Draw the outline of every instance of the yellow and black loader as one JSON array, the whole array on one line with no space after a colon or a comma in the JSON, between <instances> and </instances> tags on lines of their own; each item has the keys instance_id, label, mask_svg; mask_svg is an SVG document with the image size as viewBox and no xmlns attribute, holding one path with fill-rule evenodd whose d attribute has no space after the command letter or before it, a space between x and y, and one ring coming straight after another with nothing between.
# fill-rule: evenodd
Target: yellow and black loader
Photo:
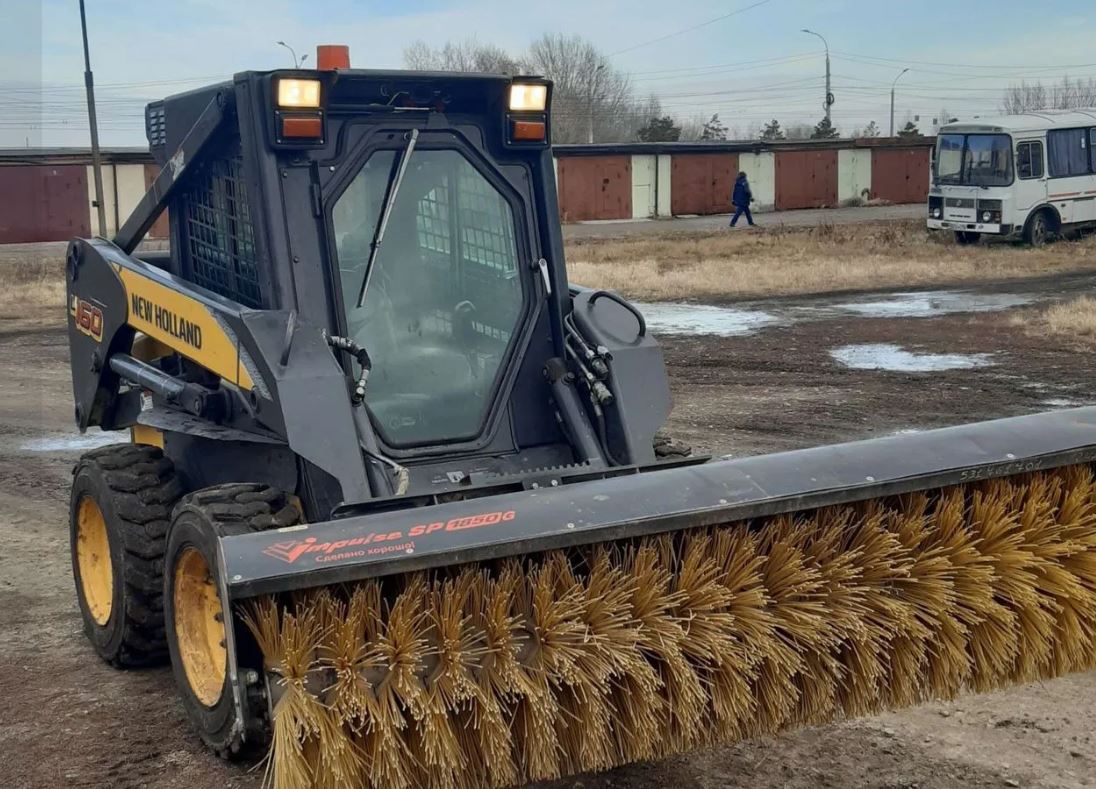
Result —
<instances>
[{"instance_id":1,"label":"yellow and black loader","mask_svg":"<svg viewBox=\"0 0 1096 789\"><path fill-rule=\"evenodd\" d=\"M567 282L550 146L552 84L539 78L354 70L340 48L325 48L320 69L253 72L147 106L147 135L161 174L116 238L73 240L66 256L76 424L130 432L131 442L88 452L75 468L71 512L73 570L86 633L102 658L121 668L170 660L188 716L207 745L226 756L268 753L268 778L275 786L500 787L657 758L701 746L1096 667L1096 409L1075 409L842 445L731 460L684 457L660 435L671 405L661 354L639 311L615 293L580 288ZM138 251L139 242L164 210L170 216L170 250Z\"/></svg>"}]
</instances>

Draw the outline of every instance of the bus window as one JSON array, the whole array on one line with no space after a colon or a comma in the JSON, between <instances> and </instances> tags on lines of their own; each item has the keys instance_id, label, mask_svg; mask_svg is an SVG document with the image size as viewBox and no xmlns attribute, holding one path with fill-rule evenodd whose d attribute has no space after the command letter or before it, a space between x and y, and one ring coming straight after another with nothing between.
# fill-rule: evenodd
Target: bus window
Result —
<instances>
[{"instance_id":1,"label":"bus window","mask_svg":"<svg viewBox=\"0 0 1096 789\"><path fill-rule=\"evenodd\" d=\"M1042 178L1043 172L1043 147L1040 141L1019 143L1017 150L1017 156L1018 162L1017 166L1019 178L1024 179Z\"/></svg>"},{"instance_id":2,"label":"bus window","mask_svg":"<svg viewBox=\"0 0 1096 789\"><path fill-rule=\"evenodd\" d=\"M1049 174L1053 177L1063 177L1085 175L1090 172L1090 167L1088 146L1089 136L1087 129L1065 129L1063 130L1050 130L1047 134L1049 161Z\"/></svg>"},{"instance_id":3,"label":"bus window","mask_svg":"<svg viewBox=\"0 0 1096 789\"><path fill-rule=\"evenodd\" d=\"M937 179L942 183L959 183L963 168L962 162L965 137L960 134L941 134L938 139L936 154L936 167Z\"/></svg>"},{"instance_id":4,"label":"bus window","mask_svg":"<svg viewBox=\"0 0 1096 789\"><path fill-rule=\"evenodd\" d=\"M1012 163L1012 139L1006 134L940 134L937 143L936 180L938 184L989 186L1008 186L1013 182Z\"/></svg>"}]
</instances>

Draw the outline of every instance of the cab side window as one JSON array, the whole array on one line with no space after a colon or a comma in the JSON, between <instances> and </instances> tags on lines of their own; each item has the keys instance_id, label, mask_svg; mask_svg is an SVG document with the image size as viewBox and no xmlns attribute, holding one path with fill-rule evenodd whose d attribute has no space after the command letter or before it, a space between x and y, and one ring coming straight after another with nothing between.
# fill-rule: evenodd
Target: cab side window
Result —
<instances>
[{"instance_id":1,"label":"cab side window","mask_svg":"<svg viewBox=\"0 0 1096 789\"><path fill-rule=\"evenodd\" d=\"M1043 144L1039 141L1019 143L1017 150L1018 174L1021 179L1028 179L1041 178L1043 174Z\"/></svg>"}]
</instances>

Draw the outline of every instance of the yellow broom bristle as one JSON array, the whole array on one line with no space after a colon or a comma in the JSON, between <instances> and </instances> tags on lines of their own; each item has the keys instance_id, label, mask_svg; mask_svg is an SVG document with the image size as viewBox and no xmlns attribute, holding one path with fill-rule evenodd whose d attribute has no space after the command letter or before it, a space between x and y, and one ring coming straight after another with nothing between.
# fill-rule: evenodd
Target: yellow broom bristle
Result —
<instances>
[{"instance_id":1,"label":"yellow broom bristle","mask_svg":"<svg viewBox=\"0 0 1096 789\"><path fill-rule=\"evenodd\" d=\"M317 665L317 652L322 636L320 617L309 611L307 605L299 605L293 614L286 610L280 613L276 603L268 598L253 602L240 613L243 621L251 631L264 655L267 671L274 676L282 694L274 706L272 717L273 737L266 782L276 789L288 789L313 783L315 763L305 751L305 743L314 742L327 730L326 713L320 701L307 687L311 674Z\"/></svg>"},{"instance_id":2,"label":"yellow broom bristle","mask_svg":"<svg viewBox=\"0 0 1096 789\"><path fill-rule=\"evenodd\" d=\"M1088 467L1073 467L887 499L544 555L294 595L287 606L267 598L244 605L240 614L262 652L270 685L276 689L267 782L277 788L346 786L449 789L508 786L683 752L701 745L778 732L793 726L855 716L1096 666L1096 477Z\"/></svg>"}]
</instances>

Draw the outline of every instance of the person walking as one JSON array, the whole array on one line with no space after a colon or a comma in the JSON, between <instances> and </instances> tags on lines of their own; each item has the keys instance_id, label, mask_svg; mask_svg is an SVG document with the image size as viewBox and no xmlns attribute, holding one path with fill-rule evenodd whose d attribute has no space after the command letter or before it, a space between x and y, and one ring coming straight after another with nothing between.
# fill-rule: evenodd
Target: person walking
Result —
<instances>
[{"instance_id":1,"label":"person walking","mask_svg":"<svg viewBox=\"0 0 1096 789\"><path fill-rule=\"evenodd\" d=\"M739 218L744 214L750 227L755 226L749 206L753 199L746 173L740 171L737 176L732 193L732 203L736 209L729 225L734 228Z\"/></svg>"}]
</instances>

